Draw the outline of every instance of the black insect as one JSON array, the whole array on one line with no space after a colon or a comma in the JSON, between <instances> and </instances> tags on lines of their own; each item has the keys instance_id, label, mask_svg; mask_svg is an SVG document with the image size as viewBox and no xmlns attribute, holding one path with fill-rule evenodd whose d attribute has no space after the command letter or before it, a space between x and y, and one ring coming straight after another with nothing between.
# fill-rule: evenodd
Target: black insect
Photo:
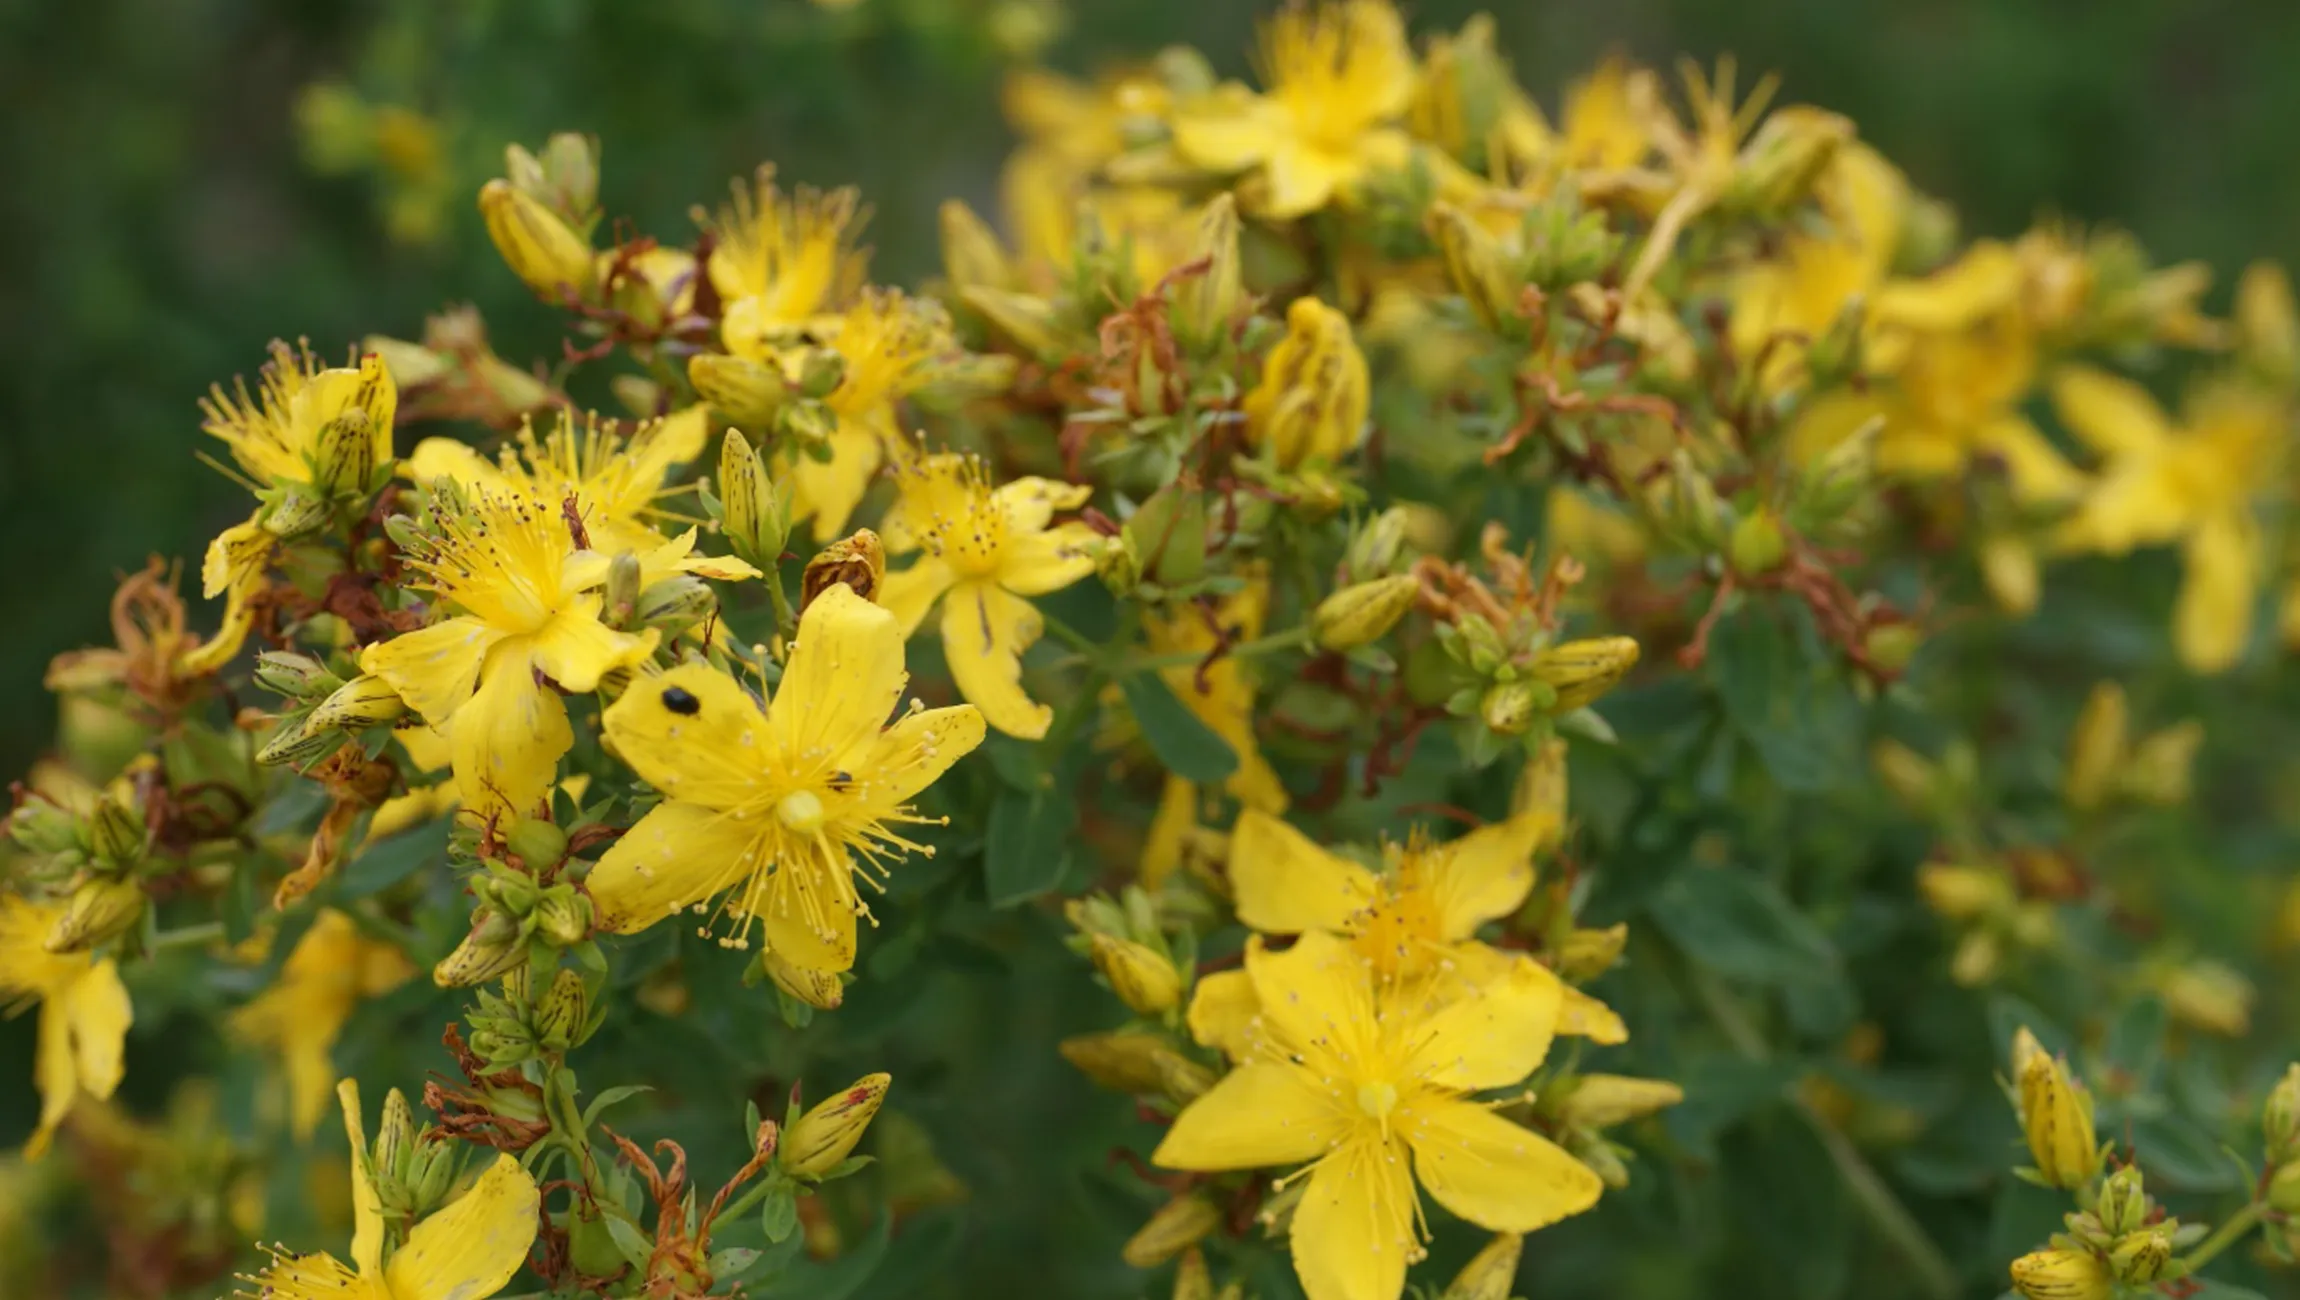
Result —
<instances>
[{"instance_id":1,"label":"black insect","mask_svg":"<svg viewBox=\"0 0 2300 1300\"><path fill-rule=\"evenodd\" d=\"M700 710L700 700L684 688L673 686L664 688L661 697L664 706L675 713L687 716L695 716Z\"/></svg>"},{"instance_id":2,"label":"black insect","mask_svg":"<svg viewBox=\"0 0 2300 1300\"><path fill-rule=\"evenodd\" d=\"M850 788L853 782L853 777L847 772L840 770L833 773L828 785L830 789L843 793Z\"/></svg>"}]
</instances>

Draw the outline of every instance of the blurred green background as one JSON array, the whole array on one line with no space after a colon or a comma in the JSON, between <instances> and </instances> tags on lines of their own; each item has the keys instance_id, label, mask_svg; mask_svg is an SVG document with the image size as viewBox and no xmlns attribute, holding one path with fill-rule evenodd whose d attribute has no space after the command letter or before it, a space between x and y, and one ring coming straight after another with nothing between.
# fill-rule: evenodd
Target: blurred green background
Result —
<instances>
[{"instance_id":1,"label":"blurred green background","mask_svg":"<svg viewBox=\"0 0 2300 1300\"><path fill-rule=\"evenodd\" d=\"M685 211L764 158L798 181L859 184L878 209L872 232L882 279L913 278L933 265L934 203L954 193L992 211L993 175L1010 141L995 105L999 68L1017 42L1054 28L1048 59L1076 71L1175 39L1198 43L1226 73L1245 71L1254 7L1229 0L1093 0L1055 19L1014 0L868 0L836 12L793 0L489 0L312 5L258 0L0 0L0 356L0 552L9 558L0 601L0 765L15 771L37 751L51 723L37 681L48 655L99 638L112 577L152 552L189 557L241 507L237 490L198 463L197 397L210 382L255 369L267 339L303 335L330 356L369 330L409 335L442 303L476 301L514 360L556 348L553 324L496 261L467 200L511 140L574 127L604 139L606 208L668 237L689 232ZM2165 258L2202 257L2227 274L2249 256L2300 254L2300 170L2289 165L2300 104L2300 6L2284 0L1623 0L1610 5L1502 5L1496 16L1525 83L1550 107L1565 79L1613 47L1651 59L1736 53L1745 68L1780 70L1787 95L1845 111L1923 186L1956 202L1973 232L2012 233L2040 210L2131 227ZM305 86L340 79L372 102L410 105L440 123L439 232L427 245L391 238L373 173L318 175L301 152L292 112ZM1408 8L1418 32L1453 25L1478 6L1434 0Z\"/></svg>"}]
</instances>

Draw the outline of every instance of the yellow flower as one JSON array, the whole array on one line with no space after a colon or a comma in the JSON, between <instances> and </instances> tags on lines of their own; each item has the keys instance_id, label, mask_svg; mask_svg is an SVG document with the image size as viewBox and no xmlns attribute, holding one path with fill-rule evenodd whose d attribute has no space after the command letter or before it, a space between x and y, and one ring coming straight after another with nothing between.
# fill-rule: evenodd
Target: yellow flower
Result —
<instances>
[{"instance_id":1,"label":"yellow flower","mask_svg":"<svg viewBox=\"0 0 2300 1300\"><path fill-rule=\"evenodd\" d=\"M2107 1300L2116 1290L2109 1268L2095 1255L2084 1249L2055 1249L2030 1253L2012 1262L2010 1272L2015 1290L2027 1300Z\"/></svg>"},{"instance_id":2,"label":"yellow flower","mask_svg":"<svg viewBox=\"0 0 2300 1300\"><path fill-rule=\"evenodd\" d=\"M536 1183L512 1154L501 1154L458 1199L415 1225L388 1261L384 1258L385 1219L372 1171L356 1083L346 1078L337 1089L350 1142L355 1227L348 1265L325 1252L292 1255L273 1249L273 1263L257 1276L242 1278L260 1289L237 1294L269 1300L485 1300L501 1291L524 1264L538 1230L540 1197Z\"/></svg>"},{"instance_id":3,"label":"yellow flower","mask_svg":"<svg viewBox=\"0 0 2300 1300\"><path fill-rule=\"evenodd\" d=\"M1739 356L1763 362L1762 372L1769 386L1779 387L1796 378L1807 350L1879 287L1890 268L1900 239L1901 209L1907 200L1907 183L1891 164L1869 147L1849 142L1836 153L1819 186L1819 197L1830 226L1824 233L1794 232L1784 237L1779 256L1759 263L1739 278L1734 290L1730 337Z\"/></svg>"},{"instance_id":4,"label":"yellow flower","mask_svg":"<svg viewBox=\"0 0 2300 1300\"><path fill-rule=\"evenodd\" d=\"M1258 448L1268 447L1281 467L1290 470L1310 461L1336 461L1356 446L1369 412L1370 384L1367 362L1354 341L1347 316L1313 297L1296 298L1287 311L1288 334L1269 352L1259 384L1243 400L1249 442Z\"/></svg>"},{"instance_id":5,"label":"yellow flower","mask_svg":"<svg viewBox=\"0 0 2300 1300\"><path fill-rule=\"evenodd\" d=\"M1227 654L1201 670L1197 662L1160 668L1162 679L1192 714L1227 744L1239 760L1237 768L1224 780L1224 790L1247 806L1272 814L1284 812L1289 800L1285 788L1258 748L1254 723L1255 687L1249 662ZM1247 572L1244 587L1217 600L1210 621L1203 610L1191 605L1144 616L1145 645L1152 654L1211 653L1218 635L1246 642L1262 636L1269 598L1268 578L1258 570ZM1195 790L1184 782L1184 793L1169 792L1168 800L1178 811L1190 806L1179 801Z\"/></svg>"},{"instance_id":6,"label":"yellow flower","mask_svg":"<svg viewBox=\"0 0 2300 1300\"><path fill-rule=\"evenodd\" d=\"M623 551L646 552L665 542L650 521L660 515L655 503L684 489L665 490L665 477L701 453L709 435L705 407L695 406L661 419L642 422L626 438L591 416L581 420L571 412L559 411L549 431L540 437L527 422L492 463L460 439L429 437L415 446L404 467L409 478L421 485L445 477L462 486L498 495L515 494L549 511L561 511L571 497L577 504L589 549L611 556ZM708 576L734 578L756 575L747 564L728 560L729 571Z\"/></svg>"},{"instance_id":7,"label":"yellow flower","mask_svg":"<svg viewBox=\"0 0 2300 1300\"><path fill-rule=\"evenodd\" d=\"M824 401L838 419L828 439L830 458L822 462L802 453L789 459L784 468L792 490L792 520L812 518L814 540L820 545L845 534L851 515L891 451L900 452L896 404L931 380L940 364L958 353L947 315L933 302L909 298L895 290L870 290L825 328L826 340L844 363L844 378ZM737 356L779 367L796 364L799 352L778 349L763 337L730 339Z\"/></svg>"},{"instance_id":8,"label":"yellow flower","mask_svg":"<svg viewBox=\"0 0 2300 1300\"><path fill-rule=\"evenodd\" d=\"M307 346L298 351L276 341L253 396L240 380L229 394L218 384L200 404L204 431L224 442L236 462L261 485L327 488L343 467L329 465L320 453L348 431L360 435L338 455L362 457L371 472L379 473L391 463L397 389L379 354L364 355L356 368L323 368ZM363 474L359 482L341 481L333 486L363 489L371 484Z\"/></svg>"},{"instance_id":9,"label":"yellow flower","mask_svg":"<svg viewBox=\"0 0 2300 1300\"><path fill-rule=\"evenodd\" d=\"M821 316L838 311L854 298L863 283L870 250L856 247L856 240L871 214L851 187L823 193L804 186L786 197L774 183L772 165L761 167L748 187L737 181L731 204L721 208L709 225L716 238L706 265L710 281L726 305L722 328L730 351L737 352L770 332L801 328Z\"/></svg>"},{"instance_id":10,"label":"yellow flower","mask_svg":"<svg viewBox=\"0 0 2300 1300\"><path fill-rule=\"evenodd\" d=\"M85 953L56 954L46 950L46 937L64 913L61 907L38 904L13 894L0 894L0 1005L13 1010L36 1000L40 1005L32 1070L43 1101L38 1126L26 1147L27 1156L40 1156L82 1092L102 1100L110 1097L122 1079L124 1038L132 1019L132 1007L113 960Z\"/></svg>"},{"instance_id":11,"label":"yellow flower","mask_svg":"<svg viewBox=\"0 0 2300 1300\"><path fill-rule=\"evenodd\" d=\"M1558 1011L1558 982L1528 959L1518 958L1504 976L1468 997L1432 1002L1414 986L1376 980L1365 960L1340 939L1313 932L1283 954L1271 954L1255 939L1246 952L1246 974L1261 1009L1244 1062L1183 1110L1151 1158L1168 1169L1223 1171L1310 1163L1289 1178L1308 1178L1290 1227L1294 1264L1310 1300L1394 1300L1403 1290L1407 1265L1423 1256L1418 1181L1439 1203L1469 1222L1493 1231L1528 1232L1587 1209L1597 1201L1602 1183L1586 1166L1547 1140L1504 1119L1466 1094L1518 1084L1545 1058Z\"/></svg>"},{"instance_id":12,"label":"yellow flower","mask_svg":"<svg viewBox=\"0 0 2300 1300\"><path fill-rule=\"evenodd\" d=\"M1568 86L1562 107L1559 133L1554 142L1559 162L1569 170L1604 174L1624 171L1641 163L1652 153L1655 121L1662 112L1660 80L1650 69L1631 66L1619 57L1609 57L1589 76Z\"/></svg>"},{"instance_id":13,"label":"yellow flower","mask_svg":"<svg viewBox=\"0 0 2300 1300\"><path fill-rule=\"evenodd\" d=\"M800 1177L821 1178L847 1159L878 1112L891 1082L891 1076L883 1072L867 1075L838 1094L807 1111L782 1136L777 1158L784 1169Z\"/></svg>"},{"instance_id":14,"label":"yellow flower","mask_svg":"<svg viewBox=\"0 0 2300 1300\"><path fill-rule=\"evenodd\" d=\"M890 728L884 724L906 685L901 636L893 615L838 583L808 605L780 685L765 710L731 677L694 663L634 685L605 713L606 736L623 760L666 797L608 852L586 882L606 928L628 934L733 890L720 909L739 929L730 946L746 946L749 926L762 925L769 948L790 965L807 970L846 970L855 960L856 916L869 914L853 881L857 870L883 874L892 858L921 849L893 827L920 821L908 802L982 740L983 718L973 705L912 712Z\"/></svg>"},{"instance_id":15,"label":"yellow flower","mask_svg":"<svg viewBox=\"0 0 2300 1300\"><path fill-rule=\"evenodd\" d=\"M240 1037L277 1053L285 1068L293 1132L307 1140L324 1113L334 1085L332 1050L349 1016L362 1000L390 991L411 977L415 969L395 945L367 937L345 913L329 908L321 911L282 965L276 983L231 1015L232 1028Z\"/></svg>"},{"instance_id":16,"label":"yellow flower","mask_svg":"<svg viewBox=\"0 0 2300 1300\"><path fill-rule=\"evenodd\" d=\"M2174 617L2175 646L2184 664L2198 673L2218 672L2232 665L2243 651L2267 560L2251 503L2280 474L2285 416L2280 404L2257 392L2224 384L2200 389L2177 426L2147 393L2129 381L2087 367L2069 367L2056 376L2052 389L2054 405L2067 427L2105 460L2100 478L2061 532L2063 544L2119 556L2138 546L2179 543L2184 551L2185 574Z\"/></svg>"},{"instance_id":17,"label":"yellow flower","mask_svg":"<svg viewBox=\"0 0 2300 1300\"><path fill-rule=\"evenodd\" d=\"M576 549L561 511L518 495L474 490L468 504L434 503L433 533L406 556L415 587L433 594L435 611L459 609L423 628L365 648L361 670L384 678L424 720L436 726L451 724L452 764L461 803L475 814L528 813L551 786L557 762L574 743L560 689L578 693L594 691L606 673L647 660L657 645L654 629L635 636L601 622L608 557Z\"/></svg>"},{"instance_id":18,"label":"yellow flower","mask_svg":"<svg viewBox=\"0 0 2300 1300\"><path fill-rule=\"evenodd\" d=\"M2173 1019L2187 1026L2226 1038L2240 1039L2248 1035L2255 990L2241 973L2223 963L2210 960L2198 960L2183 964L2158 967L2150 977Z\"/></svg>"},{"instance_id":19,"label":"yellow flower","mask_svg":"<svg viewBox=\"0 0 2300 1300\"><path fill-rule=\"evenodd\" d=\"M2091 1097L2057 1057L2044 1051L2025 1027L2017 1033L2012 1048L2021 1123L2037 1171L2050 1185L2070 1189L2081 1187L2099 1172L2100 1152L2093 1125Z\"/></svg>"},{"instance_id":20,"label":"yellow flower","mask_svg":"<svg viewBox=\"0 0 2300 1300\"><path fill-rule=\"evenodd\" d=\"M1263 96L1232 82L1177 108L1171 122L1176 150L1191 164L1216 173L1255 171L1255 183L1245 194L1248 207L1277 220L1305 215L1350 192L1369 171L1403 163L1410 141L1397 124L1412 99L1416 73L1399 14L1384 0L1344 0L1333 5L1288 7L1269 20L1262 33Z\"/></svg>"},{"instance_id":21,"label":"yellow flower","mask_svg":"<svg viewBox=\"0 0 2300 1300\"><path fill-rule=\"evenodd\" d=\"M1044 736L1053 710L1029 698L1021 684L1021 658L1043 633L1042 617L1026 598L1063 589L1094 572L1094 534L1084 523L1051 524L1053 513L1085 504L1092 488L1028 476L993 489L982 462L952 453L928 457L901 477L902 497L886 524L888 550L923 549L924 555L908 569L887 575L881 598L907 636L917 629L938 599L942 601L941 631L946 658L961 693L981 710L987 723L1003 732L1031 740Z\"/></svg>"},{"instance_id":22,"label":"yellow flower","mask_svg":"<svg viewBox=\"0 0 2300 1300\"><path fill-rule=\"evenodd\" d=\"M1281 819L1250 809L1241 814L1232 833L1230 873L1238 919L1262 934L1326 933L1349 937L1356 953L1383 977L1415 975L1455 961L1458 947L1487 922L1516 911L1533 886L1533 854L1558 834L1558 819L1544 811L1533 811L1480 828L1452 842L1434 843L1417 833L1403 846L1391 845L1380 874L1325 849Z\"/></svg>"}]
</instances>

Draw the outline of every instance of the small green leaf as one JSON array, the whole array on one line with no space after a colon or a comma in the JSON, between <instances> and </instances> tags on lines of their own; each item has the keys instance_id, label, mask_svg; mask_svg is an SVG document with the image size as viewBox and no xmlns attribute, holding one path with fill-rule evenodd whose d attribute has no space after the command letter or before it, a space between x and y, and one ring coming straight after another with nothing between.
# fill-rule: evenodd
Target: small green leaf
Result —
<instances>
[{"instance_id":1,"label":"small green leaf","mask_svg":"<svg viewBox=\"0 0 2300 1300\"><path fill-rule=\"evenodd\" d=\"M770 1243L779 1243L787 1239L797 1228L799 1223L794 1187L786 1183L766 1195L762 1201L761 1218L761 1231Z\"/></svg>"},{"instance_id":2,"label":"small green leaf","mask_svg":"<svg viewBox=\"0 0 2300 1300\"><path fill-rule=\"evenodd\" d=\"M602 1220L618 1250L634 1269L644 1269L653 1251L653 1243L641 1229L619 1213L609 1212L604 1215Z\"/></svg>"},{"instance_id":3,"label":"small green leaf","mask_svg":"<svg viewBox=\"0 0 2300 1300\"><path fill-rule=\"evenodd\" d=\"M445 856L451 829L450 819L442 818L427 826L415 827L366 847L343 871L336 886L335 898L345 901L373 895L396 884Z\"/></svg>"},{"instance_id":4,"label":"small green leaf","mask_svg":"<svg viewBox=\"0 0 2300 1300\"><path fill-rule=\"evenodd\" d=\"M1199 784L1212 784L1225 778L1237 769L1238 759L1228 744L1190 712L1155 672L1139 672L1121 679L1121 691L1145 738L1162 763L1176 775Z\"/></svg>"},{"instance_id":5,"label":"small green leaf","mask_svg":"<svg viewBox=\"0 0 2300 1300\"><path fill-rule=\"evenodd\" d=\"M1840 978L1838 957L1828 938L1770 882L1741 867L1682 869L1654 895L1649 905L1656 924L1698 963L1726 977L1771 986Z\"/></svg>"},{"instance_id":6,"label":"small green leaf","mask_svg":"<svg viewBox=\"0 0 2300 1300\"><path fill-rule=\"evenodd\" d=\"M1050 891L1062 878L1066 855L1064 840L1074 822L1076 807L1067 796L1045 788L1031 792L1002 791L990 808L984 851L986 890L993 907L1010 907Z\"/></svg>"}]
</instances>

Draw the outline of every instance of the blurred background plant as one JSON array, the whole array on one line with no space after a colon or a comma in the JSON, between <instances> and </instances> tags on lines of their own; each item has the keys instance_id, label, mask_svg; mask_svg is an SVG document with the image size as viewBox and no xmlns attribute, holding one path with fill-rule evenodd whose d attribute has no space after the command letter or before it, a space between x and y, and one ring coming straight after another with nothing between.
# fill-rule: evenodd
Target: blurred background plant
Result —
<instances>
[{"instance_id":1,"label":"blurred background plant","mask_svg":"<svg viewBox=\"0 0 2300 1300\"><path fill-rule=\"evenodd\" d=\"M198 394L280 336L307 335L325 358L370 332L413 338L445 302L475 300L505 357L549 356L564 329L501 264L469 202L512 141L572 128L597 134L609 159L601 207L649 232L685 230L688 204L771 157L785 183L856 184L873 206L874 279L912 283L938 269L937 204L953 195L991 212L1011 138L996 92L1007 66L1036 58L1079 72L1188 41L1227 75L1245 71L1254 9L1227 4L978 0L392 3L332 10L212 0L39 7L11 0L0 11L4 247L0 538L18 569L0 593L0 760L21 771L59 725L37 683L56 651L106 640L99 592L146 553L187 555L245 507L230 483L190 462ZM1789 799L1758 799L1730 829L1749 841L1831 804L1761 890L1623 877L1611 906L1649 910L1670 946L1635 950L1623 1009L1658 1058L1676 1057L1658 977L1686 954L1774 997L1803 1059L1701 1056L1664 1144L1767 1212L1724 1223L1681 1215L1665 1178L1640 1181L1605 1217L1542 1238L1543 1294L1695 1295L1724 1269L1803 1297L1861 1293L1838 1134L1886 1151L1901 1189L1935 1198L1922 1227L1976 1279L2043 1241L2056 1200L1998 1180L2012 1126L1951 1086L1993 1067L1976 1007L2000 1041L2024 1024L2073 1053L2077 1036L2019 997L1929 998L1947 978L1984 989L2024 969L2130 958L2120 938L2053 926L2050 907L2093 886L2071 862L2115 861L2117 893L2240 952L2300 935L2292 915L2270 934L2294 828L2262 815L2300 784L2274 717L2296 694L2271 657L2216 680L2181 673L2159 630L2178 565L2161 556L2075 565L2039 621L1959 648L1980 675L1937 663L1921 678L1941 717L1983 721L1973 736L1887 708L1877 767L1912 819L1858 801L1840 682L1812 726L1761 758L1808 774ZM2286 4L2117 0L2072 13L2050 0L1835 5L1802 0L1657 0L1505 14L1497 32L1522 81L1545 101L1609 50L1780 71L1787 98L1839 110L1976 235L2014 235L2041 212L2129 229L2165 260L2202 259L2228 279L2252 257L2300 260L2300 176L2284 162L2300 107L2300 14ZM952 1295L1061 1279L1052 1293L1130 1293L1141 1285L1113 1252L1137 1211L1087 1174L1122 1137L1121 1117L1040 1048L1097 1014L1075 979L1032 981L1028 962L992 980L938 986L936 1038L909 1044L919 1095L960 1099L926 1119L976 1205ZM2159 1187L2205 1193L2238 1190L2204 1134L2173 1112L2258 1105L2264 1056L2237 1098L2198 1064L2212 1035L2290 1041L2282 980L2251 986L2215 952L2154 948L2131 968L2130 1006L2079 1061L2101 1090L2103 1140L2140 1137ZM1600 762L1576 772L1575 813L1615 861L1706 861L1724 831L1679 807L1655 809L1633 770ZM1937 954L1843 864L1932 857L1917 884L1944 926ZM125 1111L168 1115L179 1045L163 1011L131 1041ZM438 1021L439 995L416 987L365 1010L344 1036L347 1064L392 1051L378 1031ZM199 1251L238 1236L240 1186L203 1204L134 1201ZM880 999L840 1013L856 1070L915 1011ZM1718 646L1720 679L1756 673L1774 695L1790 651L1743 635ZM195 1124L156 1121L117 1140L208 1173ZM2076 708L2096 678L2127 684L2138 740L2100 749L2099 703ZM891 1115L884 1159L912 1139L922 1203L956 1187L924 1132ZM0 1164L0 1290L10 1295L8 1210L44 1205L40 1174ZM344 1182L340 1164L268 1172L273 1209ZM1666 684L1611 719L1633 744L1675 716ZM943 1243L870 1280L873 1294L925 1288ZM0 1125L12 1141L34 1109L17 1070L0 1080ZM1729 803L1736 770L1730 731L1709 764L1705 804ZM1420 32L1454 30L1476 5L1429 2L1410 15ZM668 1081L721 1101L701 1051ZM634 996L668 1015L694 995L676 978ZM2179 727L2212 736L2190 793ZM30 1018L0 1029L8 1059L29 1059ZM1682 1237L1705 1261L1622 1248ZM663 1044L668 1020L604 1050ZM2081 655L2068 654L2066 619L2087 629Z\"/></svg>"}]
</instances>

